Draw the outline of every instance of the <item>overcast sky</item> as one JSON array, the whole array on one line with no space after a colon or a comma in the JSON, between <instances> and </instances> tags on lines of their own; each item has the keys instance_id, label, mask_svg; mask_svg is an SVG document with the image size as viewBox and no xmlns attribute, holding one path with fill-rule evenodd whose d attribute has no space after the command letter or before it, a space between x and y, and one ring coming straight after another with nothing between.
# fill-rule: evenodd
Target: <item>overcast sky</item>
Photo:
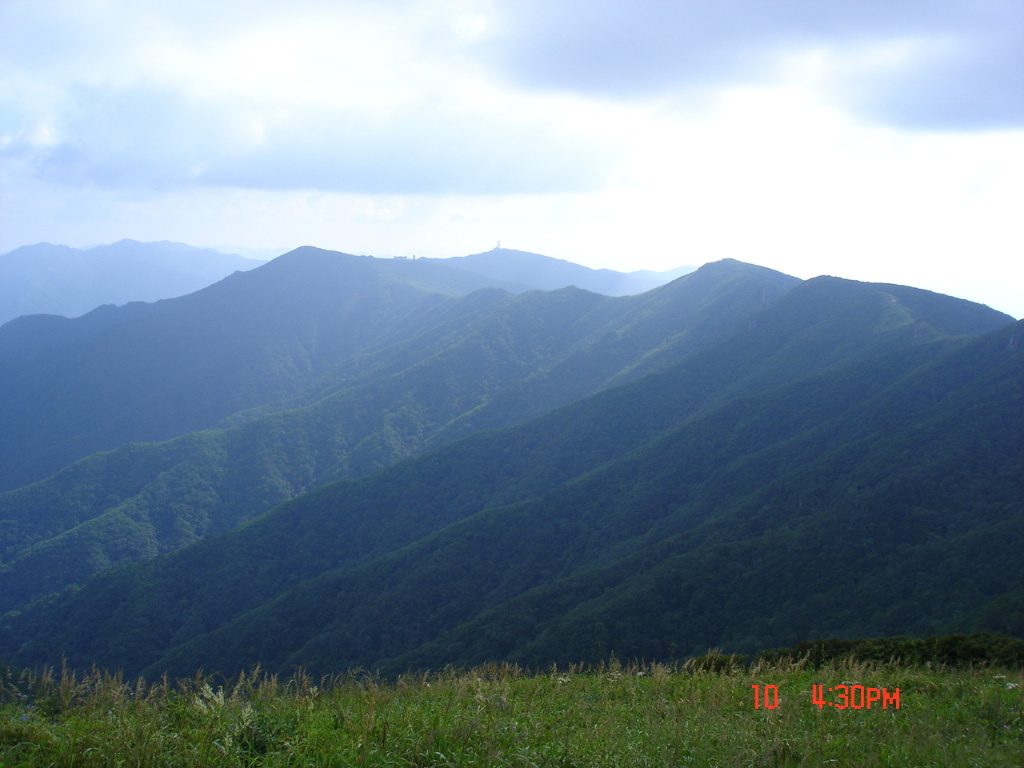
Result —
<instances>
[{"instance_id":1,"label":"overcast sky","mask_svg":"<svg viewBox=\"0 0 1024 768\"><path fill-rule=\"evenodd\" d=\"M662 269L732 257L805 278L820 274L914 285L975 300L1024 317L1024 0L289 0L0 0L0 252L41 241L81 246L134 238L277 254L302 244L375 255L453 256L489 250L497 243L597 267Z\"/></svg>"}]
</instances>

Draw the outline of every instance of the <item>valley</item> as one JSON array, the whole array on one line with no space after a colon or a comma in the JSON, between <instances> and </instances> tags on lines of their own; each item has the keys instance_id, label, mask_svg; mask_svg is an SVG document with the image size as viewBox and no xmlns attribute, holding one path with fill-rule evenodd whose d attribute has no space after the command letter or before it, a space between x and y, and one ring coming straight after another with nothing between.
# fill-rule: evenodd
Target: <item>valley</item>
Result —
<instances>
[{"instance_id":1,"label":"valley","mask_svg":"<svg viewBox=\"0 0 1024 768\"><path fill-rule=\"evenodd\" d=\"M384 673L501 661L527 665L599 663L611 657L673 661L719 647L741 654L818 637L991 631L1020 636L1024 479L1024 325L988 307L910 287L820 277L805 281L732 259L711 263L643 293L612 297L574 287L538 291L432 260L375 259L304 247L181 298L100 310L72 320L25 316L0 328L3 484L0 500L0 657L24 666L65 662L151 676L301 667L321 675L359 666Z\"/></svg>"}]
</instances>

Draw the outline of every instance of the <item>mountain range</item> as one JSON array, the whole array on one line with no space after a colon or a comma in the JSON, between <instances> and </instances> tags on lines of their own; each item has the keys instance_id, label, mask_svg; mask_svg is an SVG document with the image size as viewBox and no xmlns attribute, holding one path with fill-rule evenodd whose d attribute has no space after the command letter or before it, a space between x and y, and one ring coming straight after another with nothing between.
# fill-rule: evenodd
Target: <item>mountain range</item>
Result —
<instances>
[{"instance_id":1,"label":"mountain range","mask_svg":"<svg viewBox=\"0 0 1024 768\"><path fill-rule=\"evenodd\" d=\"M722 267L720 277L699 276L637 297L610 298L572 288L518 295L490 289L457 295L480 284L467 273L423 260L379 260L304 248L185 299L105 311L112 321L101 328L91 315L66 324L88 325L90 333L73 334L73 343L36 342L43 351L11 368L21 389L0 387L7 426L0 441L4 479L12 486L31 484L0 497L0 517L14 522L0 543L5 563L0 612L51 589L80 581L98 568L186 544L207 532L225 530L327 480L366 474L418 451L485 428L511 425L603 388L662 367L731 327L719 315L734 310L738 318L795 284L793 279L764 270ZM198 426L207 428L163 443L140 444L141 440L182 435ZM715 288L740 296L703 304ZM81 461L45 479L47 472L79 457ZM762 279L754 284L746 272L758 272ZM121 534L108 536L112 519ZM42 390L39 379L57 382Z\"/></svg>"},{"instance_id":2,"label":"mountain range","mask_svg":"<svg viewBox=\"0 0 1024 768\"><path fill-rule=\"evenodd\" d=\"M143 243L131 240L123 240L116 243L87 249L44 243L21 247L0 256L0 325L22 315L45 314L75 317L107 304L123 304L133 301L152 301L184 295L200 289L236 271L252 269L262 263L255 260L172 242Z\"/></svg>"},{"instance_id":3,"label":"mountain range","mask_svg":"<svg viewBox=\"0 0 1024 768\"><path fill-rule=\"evenodd\" d=\"M613 296L633 295L648 291L694 270L695 266L685 265L666 271L639 270L626 273L607 269L591 269L571 262L533 253L503 248L499 246L490 251L466 256L434 260L461 269L485 276L511 289L527 290L532 289L553 290L571 285L597 293Z\"/></svg>"},{"instance_id":4,"label":"mountain range","mask_svg":"<svg viewBox=\"0 0 1024 768\"><path fill-rule=\"evenodd\" d=\"M83 248L41 243L21 247L0 256L0 325L21 316L41 314L75 318L104 305L121 305L132 302L149 302L182 296L201 289L237 271L248 271L265 262L169 241L145 243L124 239L114 244ZM489 252L445 259L429 259L485 278L488 284L517 293L535 289L552 290L573 285L594 292L614 296L639 294L696 269L692 265L661 272L642 270L626 273L605 269L594 269L544 255L498 247Z\"/></svg>"},{"instance_id":5,"label":"mountain range","mask_svg":"<svg viewBox=\"0 0 1024 768\"><path fill-rule=\"evenodd\" d=\"M179 299L104 309L74 320L26 317L0 328L0 484L0 654L19 664L67 662L149 674L303 666L323 673L358 666L386 671L504 659L535 665L618 657L673 658L718 647L745 652L827 635L982 630L1024 634L1024 568L1018 554L1024 520L1024 324L981 305L912 288L823 277L805 281L734 260L714 262L641 295L607 296L574 287L518 292L514 274L465 270L456 260L370 259L306 247Z\"/></svg>"}]
</instances>

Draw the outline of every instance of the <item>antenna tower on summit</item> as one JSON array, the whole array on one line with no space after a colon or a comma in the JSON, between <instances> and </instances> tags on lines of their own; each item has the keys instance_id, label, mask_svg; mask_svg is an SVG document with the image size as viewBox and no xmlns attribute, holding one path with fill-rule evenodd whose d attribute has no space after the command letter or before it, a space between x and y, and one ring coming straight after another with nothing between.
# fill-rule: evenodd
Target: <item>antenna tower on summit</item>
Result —
<instances>
[{"instance_id":1,"label":"antenna tower on summit","mask_svg":"<svg viewBox=\"0 0 1024 768\"><path fill-rule=\"evenodd\" d=\"M499 239L497 242L497 244L495 249L498 250L501 248L501 244Z\"/></svg>"}]
</instances>

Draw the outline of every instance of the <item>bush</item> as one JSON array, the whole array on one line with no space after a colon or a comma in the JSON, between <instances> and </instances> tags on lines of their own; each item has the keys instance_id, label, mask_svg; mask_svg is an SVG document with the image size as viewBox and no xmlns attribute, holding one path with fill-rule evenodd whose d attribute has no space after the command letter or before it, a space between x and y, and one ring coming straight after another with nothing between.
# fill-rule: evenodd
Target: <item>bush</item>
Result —
<instances>
[{"instance_id":1,"label":"bush","mask_svg":"<svg viewBox=\"0 0 1024 768\"><path fill-rule=\"evenodd\" d=\"M975 633L944 636L931 636L925 639L905 637L840 639L832 638L803 642L791 648L780 648L763 651L755 656L755 662L776 663L783 661L795 662L804 659L815 668L840 661L869 661L909 665L936 664L955 666L976 665L1010 667L1024 667L1024 640L988 633Z\"/></svg>"}]
</instances>

